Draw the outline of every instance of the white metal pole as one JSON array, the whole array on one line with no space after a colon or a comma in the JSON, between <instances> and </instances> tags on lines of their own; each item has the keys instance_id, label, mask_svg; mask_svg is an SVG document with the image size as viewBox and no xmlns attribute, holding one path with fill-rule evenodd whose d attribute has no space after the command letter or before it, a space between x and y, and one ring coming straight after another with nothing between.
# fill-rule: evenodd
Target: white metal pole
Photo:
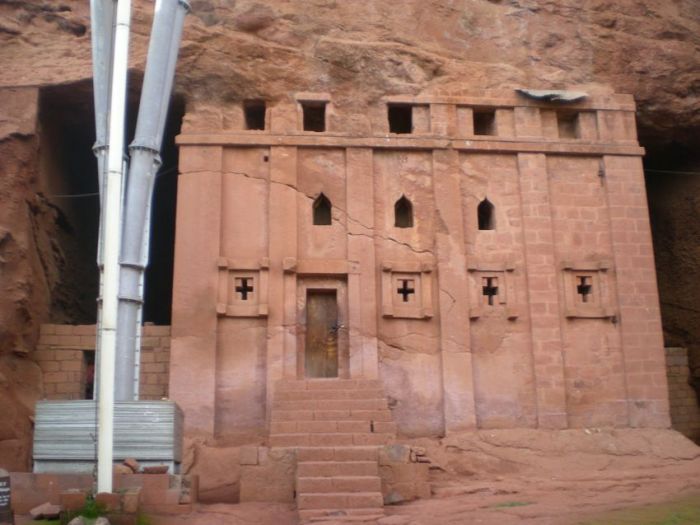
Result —
<instances>
[{"instance_id":1,"label":"white metal pole","mask_svg":"<svg viewBox=\"0 0 700 525\"><path fill-rule=\"evenodd\" d=\"M130 0L118 0L117 7L110 109L108 166L104 200L104 244L103 248L104 272L101 295L102 299L102 324L101 329L98 434L98 465L97 488L98 492L112 492L114 420L114 376L119 279L119 265L124 154L124 132L131 4Z\"/></svg>"}]
</instances>

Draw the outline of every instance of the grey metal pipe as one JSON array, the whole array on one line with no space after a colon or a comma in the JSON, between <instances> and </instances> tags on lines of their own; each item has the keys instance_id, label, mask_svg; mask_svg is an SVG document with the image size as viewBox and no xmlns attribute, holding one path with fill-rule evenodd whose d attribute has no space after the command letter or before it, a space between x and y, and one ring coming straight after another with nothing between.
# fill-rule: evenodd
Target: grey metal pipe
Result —
<instances>
[{"instance_id":1,"label":"grey metal pipe","mask_svg":"<svg viewBox=\"0 0 700 525\"><path fill-rule=\"evenodd\" d=\"M185 15L189 10L189 4L184 0L157 0L139 109L135 139L129 147L131 159L125 199L125 210L122 239L115 394L115 399L121 401L136 399L138 395L138 363L144 271L148 260L148 241L151 203L156 174L161 164L159 153L161 147Z\"/></svg>"},{"instance_id":2,"label":"grey metal pipe","mask_svg":"<svg viewBox=\"0 0 700 525\"><path fill-rule=\"evenodd\" d=\"M98 161L98 185L101 196L103 191L108 130L112 62L116 6L116 0L91 0L91 34L93 69L93 96L94 100L96 140L93 149Z\"/></svg>"},{"instance_id":3,"label":"grey metal pipe","mask_svg":"<svg viewBox=\"0 0 700 525\"><path fill-rule=\"evenodd\" d=\"M116 16L116 0L90 0L91 24L91 36L93 67L93 90L96 140L93 149L98 165L98 184L100 199L100 208L104 209L102 200L104 196L104 182L106 178L108 148L109 114L113 51ZM102 291L103 267L102 255L104 240L104 218L101 212L98 227L97 263L99 272L100 288ZM98 297L97 306L97 328L95 369L99 371L101 322L102 314L102 300ZM93 397L97 397L98 389L97 384L98 378L96 373Z\"/></svg>"}]
</instances>

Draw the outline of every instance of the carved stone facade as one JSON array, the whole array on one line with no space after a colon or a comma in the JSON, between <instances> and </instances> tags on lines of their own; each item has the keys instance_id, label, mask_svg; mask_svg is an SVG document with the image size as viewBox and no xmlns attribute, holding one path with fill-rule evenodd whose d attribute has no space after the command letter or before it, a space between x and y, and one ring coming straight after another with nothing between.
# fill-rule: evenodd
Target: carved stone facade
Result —
<instances>
[{"instance_id":1,"label":"carved stone facade","mask_svg":"<svg viewBox=\"0 0 700 525\"><path fill-rule=\"evenodd\" d=\"M400 435L438 435L471 428L623 426L668 427L669 414L664 352L640 148L636 140L633 99L625 95L611 95L563 105L531 100L509 91L458 97L387 97L359 115L334 106L331 95L307 93L266 108L263 130L246 130L244 107L231 109L226 120L195 112L188 114L179 139L180 153L170 381L170 395L184 410L188 433L221 437L266 434L276 381L305 378L312 345L326 347L326 358L336 360L333 375L346 379L380 379L390 400ZM310 305L332 299L333 314L319 322ZM313 336L315 323L325 323L326 339Z\"/></svg>"}]
</instances>

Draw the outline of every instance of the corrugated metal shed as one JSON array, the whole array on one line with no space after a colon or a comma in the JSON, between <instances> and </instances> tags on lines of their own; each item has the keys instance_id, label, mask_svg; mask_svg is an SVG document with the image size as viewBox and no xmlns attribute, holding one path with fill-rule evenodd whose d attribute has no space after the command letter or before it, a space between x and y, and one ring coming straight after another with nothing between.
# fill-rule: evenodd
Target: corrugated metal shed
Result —
<instances>
[{"instance_id":1,"label":"corrugated metal shed","mask_svg":"<svg viewBox=\"0 0 700 525\"><path fill-rule=\"evenodd\" d=\"M97 434L96 430L97 412L95 400L79 401L42 401L37 403L36 408L33 455L35 472L73 472L90 471L96 459ZM183 413L173 401L132 401L115 403L114 438L114 460L120 461L130 457L135 458L144 465L155 464L167 464L171 466L171 473L175 473L182 456Z\"/></svg>"}]
</instances>

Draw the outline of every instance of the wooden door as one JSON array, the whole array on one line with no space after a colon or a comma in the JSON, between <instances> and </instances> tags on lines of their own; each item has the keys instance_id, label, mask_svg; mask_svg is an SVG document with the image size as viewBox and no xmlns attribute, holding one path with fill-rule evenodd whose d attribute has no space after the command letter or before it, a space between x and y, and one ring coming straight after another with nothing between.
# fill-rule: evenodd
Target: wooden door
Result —
<instances>
[{"instance_id":1,"label":"wooden door","mask_svg":"<svg viewBox=\"0 0 700 525\"><path fill-rule=\"evenodd\" d=\"M305 377L338 377L338 315L337 296L335 290L307 290L306 313L305 366Z\"/></svg>"}]
</instances>

